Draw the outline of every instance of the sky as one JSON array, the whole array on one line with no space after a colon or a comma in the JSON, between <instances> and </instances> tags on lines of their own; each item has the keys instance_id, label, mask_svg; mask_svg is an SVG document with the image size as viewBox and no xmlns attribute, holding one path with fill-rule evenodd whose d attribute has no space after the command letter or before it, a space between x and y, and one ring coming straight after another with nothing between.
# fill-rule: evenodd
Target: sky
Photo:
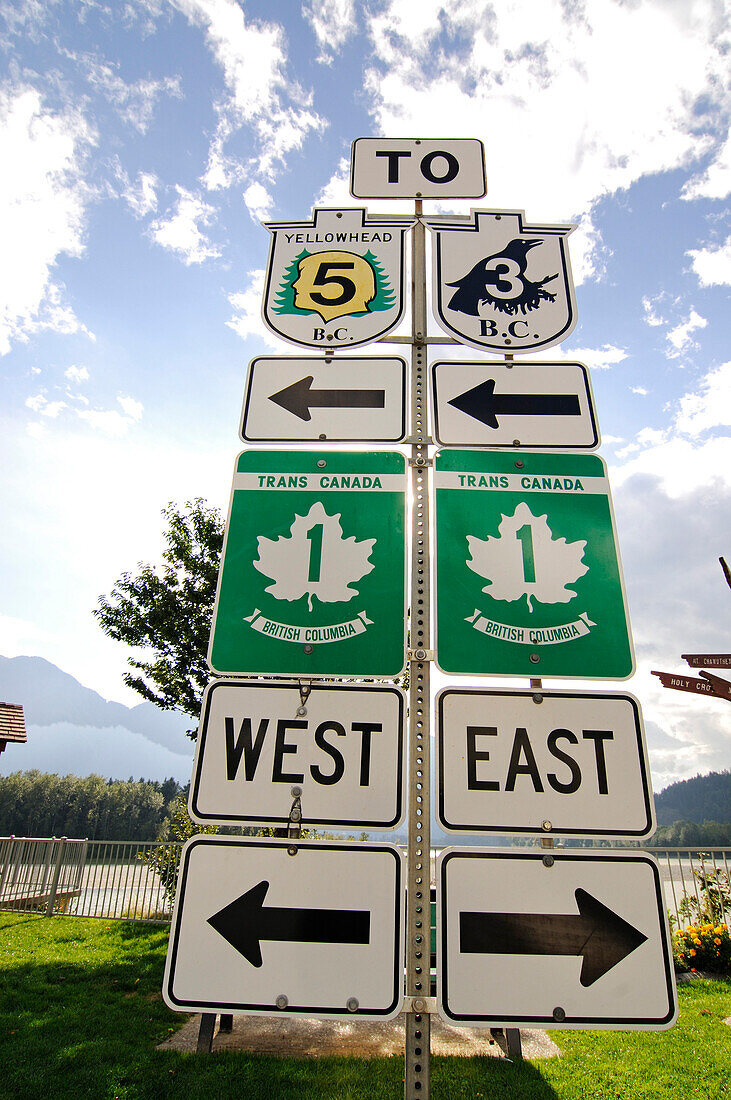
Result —
<instances>
[{"instance_id":1,"label":"sky","mask_svg":"<svg viewBox=\"0 0 731 1100\"><path fill-rule=\"evenodd\" d=\"M485 144L488 192L479 209L524 209L530 222L577 224L570 242L579 320L568 340L544 355L579 360L589 365L613 494L637 657L637 675L625 685L643 702L654 785L731 766L731 709L728 702L663 690L649 670L682 670L681 652L728 652L730 594L717 560L731 554L731 374L725 321L731 265L727 212L731 164L727 70L728 10L720 0L265 0L0 0L0 443L3 469L0 538L0 654L42 656L105 697L132 705L139 699L121 682L128 650L105 637L90 612L123 571L160 558L163 506L200 496L224 509L228 501L246 369L254 355L295 353L262 327L260 301L269 235L261 220L308 219L314 206L364 206L348 194L350 144L358 136L480 138ZM425 213L469 212L470 202L424 202ZM409 214L410 204L372 200L369 211Z\"/></svg>"}]
</instances>

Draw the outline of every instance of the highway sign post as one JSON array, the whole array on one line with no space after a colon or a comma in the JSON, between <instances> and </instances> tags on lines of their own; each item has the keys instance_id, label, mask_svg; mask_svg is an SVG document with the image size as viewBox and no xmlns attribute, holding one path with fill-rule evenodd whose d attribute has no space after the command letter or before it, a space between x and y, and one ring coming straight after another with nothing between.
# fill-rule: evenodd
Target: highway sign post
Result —
<instances>
[{"instance_id":1,"label":"highway sign post","mask_svg":"<svg viewBox=\"0 0 731 1100\"><path fill-rule=\"evenodd\" d=\"M519 367L506 362L437 361L432 366L435 434L440 444L453 446L530 447L562 449L593 449L599 444L599 436L588 373L580 363L520 363Z\"/></svg>"},{"instance_id":2,"label":"highway sign post","mask_svg":"<svg viewBox=\"0 0 731 1100\"><path fill-rule=\"evenodd\" d=\"M620 837L636 840L651 835L655 829L654 808L640 707L633 695L590 692L519 691L445 688L437 694L436 750L437 754L437 821L446 832L590 837Z\"/></svg>"},{"instance_id":3,"label":"highway sign post","mask_svg":"<svg viewBox=\"0 0 731 1100\"><path fill-rule=\"evenodd\" d=\"M287 825L295 797L303 826L395 830L404 814L405 698L399 687L369 685L303 685L299 683L224 680L209 685L204 694L189 801L191 819L201 824Z\"/></svg>"},{"instance_id":4,"label":"highway sign post","mask_svg":"<svg viewBox=\"0 0 731 1100\"><path fill-rule=\"evenodd\" d=\"M483 143L476 139L400 139L402 138L356 138L352 144L350 193L357 198L480 198L486 194L486 182Z\"/></svg>"},{"instance_id":5,"label":"highway sign post","mask_svg":"<svg viewBox=\"0 0 731 1100\"><path fill-rule=\"evenodd\" d=\"M406 362L398 357L353 357L348 358L258 357L251 362L247 376L240 436L247 443L290 442L355 442L400 443L406 435Z\"/></svg>"},{"instance_id":6,"label":"highway sign post","mask_svg":"<svg viewBox=\"0 0 731 1100\"><path fill-rule=\"evenodd\" d=\"M436 660L446 673L624 679L633 674L634 660L606 471L599 456L522 451L483 452L451 450L438 452L435 465L437 590L436 599Z\"/></svg>"},{"instance_id":7,"label":"highway sign post","mask_svg":"<svg viewBox=\"0 0 731 1100\"><path fill-rule=\"evenodd\" d=\"M304 841L195 836L183 846L162 994L169 1007L180 1011L214 1013L277 1014L325 1018L355 1017L388 1020L399 1014L403 998L402 927L403 881L402 856L394 846Z\"/></svg>"},{"instance_id":8,"label":"highway sign post","mask_svg":"<svg viewBox=\"0 0 731 1100\"><path fill-rule=\"evenodd\" d=\"M273 674L300 675L398 676L405 664L405 465L403 455L389 452L303 452L245 451L237 460L213 618L209 662L213 671L225 675Z\"/></svg>"},{"instance_id":9,"label":"highway sign post","mask_svg":"<svg viewBox=\"0 0 731 1100\"><path fill-rule=\"evenodd\" d=\"M447 333L472 346L508 353L528 353L555 345L568 336L576 324L576 307L566 239L575 227L570 225L527 225L522 211L493 211L473 210L470 216L445 216L425 219L435 238L433 305L437 321Z\"/></svg>"},{"instance_id":10,"label":"highway sign post","mask_svg":"<svg viewBox=\"0 0 731 1100\"><path fill-rule=\"evenodd\" d=\"M263 318L268 328L283 339L307 347L322 350L327 347L352 348L382 337L399 323L404 309L404 238L415 219L407 217L368 217L364 208L350 209L316 209L310 221L265 223L272 235L265 282Z\"/></svg>"},{"instance_id":11,"label":"highway sign post","mask_svg":"<svg viewBox=\"0 0 731 1100\"><path fill-rule=\"evenodd\" d=\"M677 1015L673 960L658 864L650 855L627 852L578 853L451 848L441 853L437 866L437 909L439 916L437 952L437 995L440 1014L452 1024L577 1029L663 1029L673 1025Z\"/></svg>"}]
</instances>

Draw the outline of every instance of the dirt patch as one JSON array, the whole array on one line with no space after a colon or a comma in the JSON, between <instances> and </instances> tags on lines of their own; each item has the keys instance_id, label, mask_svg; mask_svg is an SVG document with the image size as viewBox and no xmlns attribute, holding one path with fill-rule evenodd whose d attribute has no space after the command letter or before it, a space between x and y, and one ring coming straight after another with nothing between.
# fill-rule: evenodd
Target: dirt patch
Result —
<instances>
[{"instance_id":1,"label":"dirt patch","mask_svg":"<svg viewBox=\"0 0 731 1100\"><path fill-rule=\"evenodd\" d=\"M228 1033L215 1032L212 1049L214 1053L234 1050L304 1058L332 1056L375 1057L404 1056L405 1017L403 1013L392 1021L381 1023L377 1021L337 1021L234 1015L232 1032ZM489 1029L454 1027L433 1014L431 1033L431 1054L470 1057L476 1055L504 1056L502 1049L491 1037ZM521 1030L523 1057L531 1060L559 1055L560 1051L544 1030ZM159 1050L196 1051L201 1016L197 1015L188 1020L181 1029L158 1046Z\"/></svg>"}]
</instances>

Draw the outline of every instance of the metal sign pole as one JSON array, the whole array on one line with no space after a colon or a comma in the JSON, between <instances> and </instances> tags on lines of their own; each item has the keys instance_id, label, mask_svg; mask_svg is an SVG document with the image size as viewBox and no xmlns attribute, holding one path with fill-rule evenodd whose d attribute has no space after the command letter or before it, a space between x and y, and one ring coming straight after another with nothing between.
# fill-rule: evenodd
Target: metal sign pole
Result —
<instances>
[{"instance_id":1,"label":"metal sign pole","mask_svg":"<svg viewBox=\"0 0 731 1100\"><path fill-rule=\"evenodd\" d=\"M409 792L407 884L406 978L405 1100L427 1099L430 1094L430 1025L431 899L430 816L430 576L428 467L427 368L427 340L425 227L419 219L412 231L412 270L411 473L412 507L409 678ZM422 215L422 200L415 200L415 216Z\"/></svg>"}]
</instances>

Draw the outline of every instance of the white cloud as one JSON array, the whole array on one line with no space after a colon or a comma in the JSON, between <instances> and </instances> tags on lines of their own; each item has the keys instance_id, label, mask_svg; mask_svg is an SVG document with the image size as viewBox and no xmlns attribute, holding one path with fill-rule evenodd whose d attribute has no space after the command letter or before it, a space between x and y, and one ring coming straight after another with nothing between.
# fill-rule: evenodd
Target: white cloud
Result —
<instances>
[{"instance_id":1,"label":"white cloud","mask_svg":"<svg viewBox=\"0 0 731 1100\"><path fill-rule=\"evenodd\" d=\"M67 334L88 330L79 322L69 304L63 300L63 288L53 277L53 267L61 255L79 256L83 250L84 214L90 194L83 180L84 157L95 141L94 134L79 112L54 113L44 108L40 93L31 88L0 91L0 193L0 235L4 258L0 270L0 354L6 354L15 340L24 341L42 329Z\"/></svg>"},{"instance_id":2,"label":"white cloud","mask_svg":"<svg viewBox=\"0 0 731 1100\"><path fill-rule=\"evenodd\" d=\"M272 179L288 154L301 148L309 134L323 130L325 123L311 108L313 96L287 77L287 51L283 30L279 25L261 21L247 23L243 8L234 0L174 0L175 5L195 25L203 27L215 58L223 73L229 97L218 104L219 122L210 147L208 166L203 180L209 189L225 188L255 173ZM229 141L244 126L250 127L256 142L256 151L244 164L226 152Z\"/></svg>"},{"instance_id":3,"label":"white cloud","mask_svg":"<svg viewBox=\"0 0 731 1100\"><path fill-rule=\"evenodd\" d=\"M714 427L731 427L731 360L708 373L702 381L699 394L684 394L679 403L679 410L675 419L675 430L694 437Z\"/></svg>"},{"instance_id":4,"label":"white cloud","mask_svg":"<svg viewBox=\"0 0 731 1100\"><path fill-rule=\"evenodd\" d=\"M692 259L692 266L702 286L727 285L731 284L731 236L729 236L724 243L716 248L708 248L696 250L691 250L687 253Z\"/></svg>"},{"instance_id":5,"label":"white cloud","mask_svg":"<svg viewBox=\"0 0 731 1100\"><path fill-rule=\"evenodd\" d=\"M610 344L606 344L599 348L562 348L561 353L563 357L572 361L577 360L582 362L593 370L609 369L627 358L627 354L625 350Z\"/></svg>"},{"instance_id":6,"label":"white cloud","mask_svg":"<svg viewBox=\"0 0 731 1100\"><path fill-rule=\"evenodd\" d=\"M67 407L66 403L62 401L48 401L44 394L28 397L25 402L26 407L37 413L50 419L55 419L63 409Z\"/></svg>"},{"instance_id":7,"label":"white cloud","mask_svg":"<svg viewBox=\"0 0 731 1100\"><path fill-rule=\"evenodd\" d=\"M64 376L71 382L78 384L89 379L90 375L88 370L85 366L80 367L72 365L64 372Z\"/></svg>"},{"instance_id":8,"label":"white cloud","mask_svg":"<svg viewBox=\"0 0 731 1100\"><path fill-rule=\"evenodd\" d=\"M127 396L119 396L117 400L125 415L135 421L139 421L142 417L144 409L142 403L131 397Z\"/></svg>"},{"instance_id":9,"label":"white cloud","mask_svg":"<svg viewBox=\"0 0 731 1100\"><path fill-rule=\"evenodd\" d=\"M261 183L255 182L250 185L243 193L243 197L250 214L254 221L261 221L270 217L273 200L271 195Z\"/></svg>"},{"instance_id":10,"label":"white cloud","mask_svg":"<svg viewBox=\"0 0 731 1100\"><path fill-rule=\"evenodd\" d=\"M263 269L248 272L249 282L243 291L229 295L229 301L236 314L226 324L244 340L252 336L260 338L271 348L276 350L281 348L281 344L263 323L261 309L265 273Z\"/></svg>"},{"instance_id":11,"label":"white cloud","mask_svg":"<svg viewBox=\"0 0 731 1100\"><path fill-rule=\"evenodd\" d=\"M649 391L645 387L641 386L635 386L631 388L631 392L637 395L643 396L647 396Z\"/></svg>"},{"instance_id":12,"label":"white cloud","mask_svg":"<svg viewBox=\"0 0 731 1100\"><path fill-rule=\"evenodd\" d=\"M698 347L697 343L692 339L692 333L707 326L707 319L698 314L695 309L691 308L687 321L680 324L668 332L666 339L671 346L668 350L668 356L676 358Z\"/></svg>"},{"instance_id":13,"label":"white cloud","mask_svg":"<svg viewBox=\"0 0 731 1100\"><path fill-rule=\"evenodd\" d=\"M117 439L126 435L131 427L141 419L144 411L142 404L134 398L127 396L118 396L117 401L122 410L121 414L117 409L76 409L76 415L96 432L113 439Z\"/></svg>"},{"instance_id":14,"label":"white cloud","mask_svg":"<svg viewBox=\"0 0 731 1100\"><path fill-rule=\"evenodd\" d=\"M355 10L353 0L312 0L302 6L302 14L311 24L321 50L317 60L322 63L330 64L333 56L356 31Z\"/></svg>"},{"instance_id":15,"label":"white cloud","mask_svg":"<svg viewBox=\"0 0 731 1100\"><path fill-rule=\"evenodd\" d=\"M136 218L140 219L157 210L157 189L159 185L158 177L153 173L139 171L135 181L131 182L127 174L117 160L115 167L115 173L122 186L121 196L126 201Z\"/></svg>"},{"instance_id":16,"label":"white cloud","mask_svg":"<svg viewBox=\"0 0 731 1100\"><path fill-rule=\"evenodd\" d=\"M625 3L591 0L578 4L557 0L504 0L489 7L478 0L389 0L367 21L375 59L364 80L375 132L398 136L481 136L485 139L490 206L525 209L531 219L560 222L590 213L598 198L629 187L644 175L685 167L709 149L695 108L704 99L709 117L722 110L726 62L717 0L697 0L693 4L642 0ZM590 272L595 261L584 255L576 270ZM595 234L590 252L600 243Z\"/></svg>"},{"instance_id":17,"label":"white cloud","mask_svg":"<svg viewBox=\"0 0 731 1100\"><path fill-rule=\"evenodd\" d=\"M164 77L160 80L140 78L129 84L120 76L118 62L109 63L90 53L77 54L71 51L64 51L69 59L83 72L89 84L103 95L105 100L113 105L122 120L140 133L146 133L153 116L156 100L162 94L181 98L180 77Z\"/></svg>"},{"instance_id":18,"label":"white cloud","mask_svg":"<svg viewBox=\"0 0 731 1100\"><path fill-rule=\"evenodd\" d=\"M176 186L178 201L174 213L167 218L160 218L151 223L149 231L150 235L157 243L179 255L186 265L201 263L208 259L221 256L220 250L211 245L200 229L200 225L207 226L216 214L214 208L182 187Z\"/></svg>"},{"instance_id":19,"label":"white cloud","mask_svg":"<svg viewBox=\"0 0 731 1100\"><path fill-rule=\"evenodd\" d=\"M726 197L731 189L731 137L727 137L705 170L688 181L681 192L681 197L688 200L701 198L712 199L722 199Z\"/></svg>"},{"instance_id":20,"label":"white cloud","mask_svg":"<svg viewBox=\"0 0 731 1100\"><path fill-rule=\"evenodd\" d=\"M660 312L660 307L665 295L661 294L653 298L643 297L642 302L644 313L644 320L649 326L656 327L667 323Z\"/></svg>"}]
</instances>

